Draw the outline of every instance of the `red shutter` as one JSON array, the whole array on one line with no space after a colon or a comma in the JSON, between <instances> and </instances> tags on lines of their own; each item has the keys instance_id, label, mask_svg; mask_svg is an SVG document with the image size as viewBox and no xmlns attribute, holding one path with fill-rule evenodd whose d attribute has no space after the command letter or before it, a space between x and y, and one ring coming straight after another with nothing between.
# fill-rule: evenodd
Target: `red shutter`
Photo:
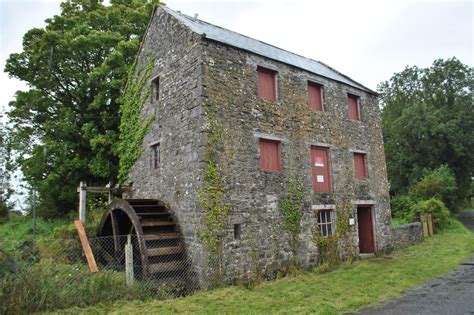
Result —
<instances>
[{"instance_id":1,"label":"red shutter","mask_svg":"<svg viewBox=\"0 0 474 315\"><path fill-rule=\"evenodd\" d=\"M278 141L269 140L265 139L260 139L260 166L262 171L278 172L281 170L280 163L280 145Z\"/></svg>"},{"instance_id":2,"label":"red shutter","mask_svg":"<svg viewBox=\"0 0 474 315\"><path fill-rule=\"evenodd\" d=\"M257 71L258 77L258 96L265 99L273 101L277 100L276 99L276 72L265 68L258 67Z\"/></svg>"},{"instance_id":3,"label":"red shutter","mask_svg":"<svg viewBox=\"0 0 474 315\"><path fill-rule=\"evenodd\" d=\"M308 89L309 107L314 110L321 111L323 111L322 102L321 87L322 89L321 85L315 83L309 82L308 83Z\"/></svg>"},{"instance_id":4,"label":"red shutter","mask_svg":"<svg viewBox=\"0 0 474 315\"><path fill-rule=\"evenodd\" d=\"M354 153L354 162L355 176L358 178L366 178L367 176L366 171L366 167L365 154L358 153Z\"/></svg>"},{"instance_id":5,"label":"red shutter","mask_svg":"<svg viewBox=\"0 0 474 315\"><path fill-rule=\"evenodd\" d=\"M331 192L332 190L330 175L329 166L328 148L316 147L311 147L311 156L313 179L313 184L315 192Z\"/></svg>"},{"instance_id":6,"label":"red shutter","mask_svg":"<svg viewBox=\"0 0 474 315\"><path fill-rule=\"evenodd\" d=\"M348 100L349 114L349 118L352 120L360 120L359 114L358 97L354 95L348 94Z\"/></svg>"}]
</instances>

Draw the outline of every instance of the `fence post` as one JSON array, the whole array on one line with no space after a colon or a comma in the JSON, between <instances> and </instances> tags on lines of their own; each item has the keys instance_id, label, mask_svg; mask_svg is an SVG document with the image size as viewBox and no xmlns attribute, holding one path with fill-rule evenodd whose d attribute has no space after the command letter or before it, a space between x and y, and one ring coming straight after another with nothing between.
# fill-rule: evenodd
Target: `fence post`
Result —
<instances>
[{"instance_id":1,"label":"fence post","mask_svg":"<svg viewBox=\"0 0 474 315\"><path fill-rule=\"evenodd\" d=\"M109 185L105 186L109 188L108 195L108 201L109 205L111 203L113 199L112 187L112 183L110 180L108 184Z\"/></svg>"},{"instance_id":2,"label":"fence post","mask_svg":"<svg viewBox=\"0 0 474 315\"><path fill-rule=\"evenodd\" d=\"M126 279L126 286L130 286L134 284L134 279L133 258L133 248L131 240L131 237L130 233L127 237L127 242L125 246L125 259Z\"/></svg>"},{"instance_id":3,"label":"fence post","mask_svg":"<svg viewBox=\"0 0 474 315\"><path fill-rule=\"evenodd\" d=\"M423 213L422 215L421 213L421 222L423 227L424 237L426 237L430 236L429 234L428 223L428 219L427 214Z\"/></svg>"},{"instance_id":4,"label":"fence post","mask_svg":"<svg viewBox=\"0 0 474 315\"><path fill-rule=\"evenodd\" d=\"M86 220L86 191L87 183L83 181L80 182L79 193L79 218L84 224Z\"/></svg>"},{"instance_id":5,"label":"fence post","mask_svg":"<svg viewBox=\"0 0 474 315\"><path fill-rule=\"evenodd\" d=\"M429 213L428 216L428 231L430 236L433 236L433 217L432 213Z\"/></svg>"}]
</instances>

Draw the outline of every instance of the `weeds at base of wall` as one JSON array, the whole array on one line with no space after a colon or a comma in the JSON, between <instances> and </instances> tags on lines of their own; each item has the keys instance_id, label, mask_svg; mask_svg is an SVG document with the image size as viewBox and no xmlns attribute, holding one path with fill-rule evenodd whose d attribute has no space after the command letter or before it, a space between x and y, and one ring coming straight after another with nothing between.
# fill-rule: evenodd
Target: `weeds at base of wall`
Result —
<instances>
[{"instance_id":1,"label":"weeds at base of wall","mask_svg":"<svg viewBox=\"0 0 474 315\"><path fill-rule=\"evenodd\" d=\"M313 233L313 239L317 246L319 253L319 263L323 269L325 265L329 269L343 261L352 261L355 256L351 231L350 230L349 220L353 215L353 210L351 204L347 200L343 200L341 203L337 203L335 211L335 229L332 236L325 236L321 235L321 230L319 224L316 227ZM316 216L319 218L319 211Z\"/></svg>"}]
</instances>

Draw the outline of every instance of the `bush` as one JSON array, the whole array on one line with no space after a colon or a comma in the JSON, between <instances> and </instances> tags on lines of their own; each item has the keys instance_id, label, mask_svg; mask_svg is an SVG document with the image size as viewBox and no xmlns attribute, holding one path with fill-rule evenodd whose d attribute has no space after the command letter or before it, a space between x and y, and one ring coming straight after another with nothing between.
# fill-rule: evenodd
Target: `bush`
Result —
<instances>
[{"instance_id":1,"label":"bush","mask_svg":"<svg viewBox=\"0 0 474 315\"><path fill-rule=\"evenodd\" d=\"M455 192L457 188L454 174L446 164L437 169L425 173L422 179L415 184L410 190L410 196L416 200L427 200L431 198L435 198L439 199L450 209L454 211L456 201Z\"/></svg>"},{"instance_id":2,"label":"bush","mask_svg":"<svg viewBox=\"0 0 474 315\"><path fill-rule=\"evenodd\" d=\"M405 220L410 215L410 211L411 207L415 204L415 202L410 196L406 195L398 195L393 197L392 197L390 201L392 216L394 218Z\"/></svg>"},{"instance_id":3,"label":"bush","mask_svg":"<svg viewBox=\"0 0 474 315\"><path fill-rule=\"evenodd\" d=\"M8 273L1 279L0 304L0 314L21 314L55 310L75 306L81 307L121 299L145 299L152 296L151 289L147 286L142 285L138 282L132 286L126 286L124 273L112 271L103 271L96 273L91 273L85 265L71 265L55 263L51 258L27 267L17 273Z\"/></svg>"},{"instance_id":4,"label":"bush","mask_svg":"<svg viewBox=\"0 0 474 315\"><path fill-rule=\"evenodd\" d=\"M444 203L440 200L436 198L431 198L431 199L419 201L411 207L410 216L410 220L416 220L416 212L425 213L432 213L434 218L434 222L435 226L441 229L446 227L449 225L450 213Z\"/></svg>"}]
</instances>

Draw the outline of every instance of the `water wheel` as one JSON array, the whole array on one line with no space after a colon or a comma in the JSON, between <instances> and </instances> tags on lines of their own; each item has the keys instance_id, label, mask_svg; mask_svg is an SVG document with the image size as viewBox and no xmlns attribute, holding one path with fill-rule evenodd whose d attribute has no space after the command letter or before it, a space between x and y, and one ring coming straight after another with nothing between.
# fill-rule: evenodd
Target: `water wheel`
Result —
<instances>
[{"instance_id":1,"label":"water wheel","mask_svg":"<svg viewBox=\"0 0 474 315\"><path fill-rule=\"evenodd\" d=\"M124 247L126 240L126 235L130 234L134 236L134 264L139 274L144 277L154 276L158 279L180 271L185 268L184 257L184 247L180 237L177 225L167 205L159 200L151 199L118 199L110 203L102 218L98 231L98 237L112 236L114 246L103 246L100 257L106 264L123 266L124 258Z\"/></svg>"}]
</instances>

